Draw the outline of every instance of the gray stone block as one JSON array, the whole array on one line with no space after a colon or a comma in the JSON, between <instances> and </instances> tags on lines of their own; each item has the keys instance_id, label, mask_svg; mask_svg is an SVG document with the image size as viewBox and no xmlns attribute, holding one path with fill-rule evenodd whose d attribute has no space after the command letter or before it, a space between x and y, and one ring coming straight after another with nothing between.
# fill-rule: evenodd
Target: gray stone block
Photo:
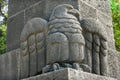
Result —
<instances>
[{"instance_id":1,"label":"gray stone block","mask_svg":"<svg viewBox=\"0 0 120 80\"><path fill-rule=\"evenodd\" d=\"M110 1L108 0L83 0L84 3L86 3L91 6L97 9L98 10L99 10L103 13L107 15L111 16L110 3Z\"/></svg>"},{"instance_id":2,"label":"gray stone block","mask_svg":"<svg viewBox=\"0 0 120 80\"><path fill-rule=\"evenodd\" d=\"M97 6L97 4L98 0L84 0L82 1L96 8Z\"/></svg>"},{"instance_id":3,"label":"gray stone block","mask_svg":"<svg viewBox=\"0 0 120 80\"><path fill-rule=\"evenodd\" d=\"M44 6L46 5L45 2L46 0L41 1L43 2L37 3L37 4L32 6L32 7L27 8L25 11L25 23L31 19L36 17L43 18L44 20L45 16L46 13L45 12L46 7ZM44 7L44 11L43 9Z\"/></svg>"},{"instance_id":4,"label":"gray stone block","mask_svg":"<svg viewBox=\"0 0 120 80\"><path fill-rule=\"evenodd\" d=\"M9 53L8 52L9 60L9 65L10 73L9 71L10 78L8 79L13 80L19 79L20 75L20 49L15 49L17 50L14 50Z\"/></svg>"},{"instance_id":5,"label":"gray stone block","mask_svg":"<svg viewBox=\"0 0 120 80\"><path fill-rule=\"evenodd\" d=\"M119 69L115 72L118 72L117 79L120 80L120 52L116 51L117 55L117 59L118 63L117 61L118 67Z\"/></svg>"},{"instance_id":6,"label":"gray stone block","mask_svg":"<svg viewBox=\"0 0 120 80\"><path fill-rule=\"evenodd\" d=\"M92 7L94 6L89 5L84 2L80 2L79 7L79 8L81 15L82 18L92 18L97 19L97 13L96 15L97 11L96 8Z\"/></svg>"},{"instance_id":7,"label":"gray stone block","mask_svg":"<svg viewBox=\"0 0 120 80\"><path fill-rule=\"evenodd\" d=\"M64 69L52 72L43 74L41 75L35 76L31 78L25 79L21 79L24 80L118 80L113 78L101 76L97 75L84 72L72 69L67 68L65 69Z\"/></svg>"},{"instance_id":8,"label":"gray stone block","mask_svg":"<svg viewBox=\"0 0 120 80\"><path fill-rule=\"evenodd\" d=\"M19 60L20 62L20 57L19 56L20 52L18 48L17 50L12 51L7 53L0 56L0 72L1 76L0 74L0 80L15 80L19 79L19 74L20 64Z\"/></svg>"},{"instance_id":9,"label":"gray stone block","mask_svg":"<svg viewBox=\"0 0 120 80\"><path fill-rule=\"evenodd\" d=\"M30 67L30 63L29 65L30 62L29 57L28 53L29 55L28 51L26 54L28 55L23 55L21 51L20 58L21 58L20 63L20 67L21 65L20 70L20 78L27 78L28 77L30 72L29 73Z\"/></svg>"},{"instance_id":10,"label":"gray stone block","mask_svg":"<svg viewBox=\"0 0 120 80\"><path fill-rule=\"evenodd\" d=\"M108 76L113 77L119 79L120 74L119 72L120 68L119 70L119 64L120 66L118 59L119 61L119 57L120 53L119 55L118 52L116 50L110 49L108 52L108 66L109 72Z\"/></svg>"},{"instance_id":11,"label":"gray stone block","mask_svg":"<svg viewBox=\"0 0 120 80\"><path fill-rule=\"evenodd\" d=\"M9 12L9 17L15 14L15 13L19 13L17 12L24 10L26 8L30 7L32 5L41 1L44 1L42 0L10 0L9 3L9 9L8 14ZM16 9L16 7L17 7L17 8Z\"/></svg>"},{"instance_id":12,"label":"gray stone block","mask_svg":"<svg viewBox=\"0 0 120 80\"><path fill-rule=\"evenodd\" d=\"M0 68L0 80L3 80L5 76L5 63L4 65L5 61L5 58L4 60L5 56L3 55L1 55L0 58L0 65L1 63Z\"/></svg>"},{"instance_id":13,"label":"gray stone block","mask_svg":"<svg viewBox=\"0 0 120 80\"><path fill-rule=\"evenodd\" d=\"M111 11L110 4L110 0L98 0L97 4L98 4L96 8L105 14L109 16L111 16Z\"/></svg>"},{"instance_id":14,"label":"gray stone block","mask_svg":"<svg viewBox=\"0 0 120 80\"><path fill-rule=\"evenodd\" d=\"M7 31L7 51L8 51L19 48L20 46L20 38L21 32L24 26L24 12L22 12L8 19L8 23L6 24L8 24Z\"/></svg>"}]
</instances>

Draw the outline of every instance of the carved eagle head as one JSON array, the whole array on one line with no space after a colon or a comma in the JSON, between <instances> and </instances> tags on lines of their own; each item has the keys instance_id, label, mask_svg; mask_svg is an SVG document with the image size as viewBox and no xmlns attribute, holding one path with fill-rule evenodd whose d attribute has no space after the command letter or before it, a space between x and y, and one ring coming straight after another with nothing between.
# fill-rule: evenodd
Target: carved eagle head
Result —
<instances>
[{"instance_id":1,"label":"carved eagle head","mask_svg":"<svg viewBox=\"0 0 120 80\"><path fill-rule=\"evenodd\" d=\"M72 5L67 4L64 4L60 5L54 8L54 9L50 18L50 21L56 19L77 19L79 16L79 12L76 8L75 10Z\"/></svg>"}]
</instances>

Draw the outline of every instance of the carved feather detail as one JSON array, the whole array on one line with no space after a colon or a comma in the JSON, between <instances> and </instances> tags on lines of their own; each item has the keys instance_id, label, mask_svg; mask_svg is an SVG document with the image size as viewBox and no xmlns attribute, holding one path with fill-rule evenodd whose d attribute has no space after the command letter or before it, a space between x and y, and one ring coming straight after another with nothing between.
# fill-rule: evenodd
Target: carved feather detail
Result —
<instances>
[{"instance_id":1,"label":"carved feather detail","mask_svg":"<svg viewBox=\"0 0 120 80\"><path fill-rule=\"evenodd\" d=\"M88 65L92 68L92 72L98 74L102 75L106 75L107 73L107 58L108 50L107 52L108 48L107 39L107 34L105 28L106 27L101 24L103 23L101 23L97 20L91 18L89 19L85 19L81 20L81 27L83 28L85 40L86 42L86 57L87 55L86 59L87 58L85 62L87 62ZM92 58L92 62L91 63L91 58ZM90 56L90 52L92 53ZM90 61L88 61L89 59ZM91 50L93 51L90 51Z\"/></svg>"},{"instance_id":2,"label":"carved feather detail","mask_svg":"<svg viewBox=\"0 0 120 80\"><path fill-rule=\"evenodd\" d=\"M48 24L46 20L39 18L34 18L32 19L26 23L26 25L24 27L23 31L22 31L20 39L21 39L21 55L22 53L21 58L21 77L24 78L29 76L33 76L42 71L42 67L45 66L46 61L45 58L46 60L45 55L45 43L46 35Z\"/></svg>"}]
</instances>

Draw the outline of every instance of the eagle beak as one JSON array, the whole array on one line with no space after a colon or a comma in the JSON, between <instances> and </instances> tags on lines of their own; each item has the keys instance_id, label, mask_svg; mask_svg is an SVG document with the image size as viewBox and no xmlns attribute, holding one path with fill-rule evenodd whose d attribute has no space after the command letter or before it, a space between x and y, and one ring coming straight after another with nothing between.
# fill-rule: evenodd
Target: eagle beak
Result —
<instances>
[{"instance_id":1,"label":"eagle beak","mask_svg":"<svg viewBox=\"0 0 120 80\"><path fill-rule=\"evenodd\" d=\"M68 11L68 13L73 15L77 17L80 15L79 11L75 9L72 9Z\"/></svg>"}]
</instances>

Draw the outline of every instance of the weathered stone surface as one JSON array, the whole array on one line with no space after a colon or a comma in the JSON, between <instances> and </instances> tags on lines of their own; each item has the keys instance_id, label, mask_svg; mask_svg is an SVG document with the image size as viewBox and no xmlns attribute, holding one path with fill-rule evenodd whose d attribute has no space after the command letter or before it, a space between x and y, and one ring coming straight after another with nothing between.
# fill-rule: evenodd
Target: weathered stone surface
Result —
<instances>
[{"instance_id":1,"label":"weathered stone surface","mask_svg":"<svg viewBox=\"0 0 120 80\"><path fill-rule=\"evenodd\" d=\"M24 11L16 15L15 16L8 19L8 23L6 24L8 24L7 31L7 51L13 50L19 48L20 46L20 38L21 32L24 26ZM18 35L19 35L19 36L18 37Z\"/></svg>"},{"instance_id":2,"label":"weathered stone surface","mask_svg":"<svg viewBox=\"0 0 120 80\"><path fill-rule=\"evenodd\" d=\"M27 77L36 75L36 74L41 72L43 67L43 65L44 67L46 62L45 59L46 59L45 56L46 55L45 52L45 35L47 28L47 21L40 18L33 18L32 20L28 21L23 30L22 31L20 39L21 43L20 42L21 46L20 48L21 52L21 78L25 78Z\"/></svg>"},{"instance_id":3,"label":"weathered stone surface","mask_svg":"<svg viewBox=\"0 0 120 80\"><path fill-rule=\"evenodd\" d=\"M93 74L88 73L77 70L71 69L67 68L69 69L65 68L67 69L64 69L52 72L43 74L41 75L36 76L26 79L21 79L24 80L118 80L113 78L108 77L100 76Z\"/></svg>"},{"instance_id":4,"label":"weathered stone surface","mask_svg":"<svg viewBox=\"0 0 120 80\"><path fill-rule=\"evenodd\" d=\"M30 36L30 38L28 40L28 44L29 48L28 46L29 50L29 63L30 61L29 65L30 69L29 68L30 72L29 70L30 73L30 76L32 76L36 75L37 71L37 59L36 46L35 35L34 35Z\"/></svg>"},{"instance_id":5,"label":"weathered stone surface","mask_svg":"<svg viewBox=\"0 0 120 80\"><path fill-rule=\"evenodd\" d=\"M83 2L80 2L79 7L80 13L82 18L92 18L97 19L97 15L96 12L97 14L97 9L92 6L89 5Z\"/></svg>"},{"instance_id":6,"label":"weathered stone surface","mask_svg":"<svg viewBox=\"0 0 120 80\"><path fill-rule=\"evenodd\" d=\"M0 64L3 64L1 65L0 66L0 72L1 76L0 74L0 79L3 80L5 76L5 56L3 55L1 56L0 57Z\"/></svg>"},{"instance_id":7,"label":"weathered stone surface","mask_svg":"<svg viewBox=\"0 0 120 80\"><path fill-rule=\"evenodd\" d=\"M112 24L112 19L109 13L109 15L107 14L106 14L100 10L98 8L97 10L95 6L94 8L94 5L87 5L92 3L92 1L87 0L84 0L82 1L84 2L80 1L79 8L81 15L82 18L93 18L97 20L97 19L104 24L105 27L108 34L108 39L109 41L108 42L109 48L115 49L114 41L115 43L114 38ZM101 2L108 2L106 1L98 1ZM110 3L106 3L106 7L107 5L108 4ZM111 9L107 10L110 11L110 10ZM96 2L93 3L94 4Z\"/></svg>"},{"instance_id":8,"label":"weathered stone surface","mask_svg":"<svg viewBox=\"0 0 120 80\"><path fill-rule=\"evenodd\" d=\"M102 75L106 75L107 73L107 61L108 51L107 53L108 48L108 44L107 35L104 25L101 23L100 22L100 21L90 18L89 19L85 19L81 20L81 25L83 29L85 36L84 34L85 38L86 42L85 41L86 45L86 50L84 51L86 51L85 55L86 53L86 58L88 58L86 62L89 62L89 59L93 59L91 60L92 62L92 64L88 63L91 68L93 73L99 74ZM91 55L90 51L92 48L92 55Z\"/></svg>"},{"instance_id":9,"label":"weathered stone surface","mask_svg":"<svg viewBox=\"0 0 120 80\"><path fill-rule=\"evenodd\" d=\"M47 41L47 59L46 57L47 61L47 65L48 64L56 62L64 61L68 60L69 56L69 50L68 41L67 37L63 34L59 32L56 33L52 34L51 34L48 36Z\"/></svg>"},{"instance_id":10,"label":"weathered stone surface","mask_svg":"<svg viewBox=\"0 0 120 80\"><path fill-rule=\"evenodd\" d=\"M109 65L109 76L111 77L118 78L116 79L120 80L120 52L117 51L112 49L110 50L109 51L109 57L108 55L109 59L108 57Z\"/></svg>"},{"instance_id":11,"label":"weathered stone surface","mask_svg":"<svg viewBox=\"0 0 120 80\"><path fill-rule=\"evenodd\" d=\"M84 3L86 3L91 6L99 10L103 13L107 15L111 16L110 3L110 1L108 0L83 0Z\"/></svg>"},{"instance_id":12,"label":"weathered stone surface","mask_svg":"<svg viewBox=\"0 0 120 80\"><path fill-rule=\"evenodd\" d=\"M30 68L29 70L30 64L29 65L30 61L29 58L30 58L27 45L27 41L26 41L22 43L21 42L21 46L20 50L21 48L20 55L20 59L21 57L20 62L20 78L27 78L29 76L29 72Z\"/></svg>"},{"instance_id":13,"label":"weathered stone surface","mask_svg":"<svg viewBox=\"0 0 120 80\"><path fill-rule=\"evenodd\" d=\"M20 11L25 10L23 9L27 8L36 3L43 1L44 0L10 0L9 3L9 12L8 10L9 16L11 16L19 12ZM16 7L17 7L17 8L16 9Z\"/></svg>"},{"instance_id":14,"label":"weathered stone surface","mask_svg":"<svg viewBox=\"0 0 120 80\"><path fill-rule=\"evenodd\" d=\"M36 40L37 44L36 42L37 46L37 49L36 47L37 51L37 72L41 73L39 72L41 72L43 67L44 67L46 63L46 59L45 54L44 55L46 48L45 50L45 45L43 48L43 46L45 43L45 39L44 39L41 37L46 35L44 33L40 33L36 35Z\"/></svg>"},{"instance_id":15,"label":"weathered stone surface","mask_svg":"<svg viewBox=\"0 0 120 80\"><path fill-rule=\"evenodd\" d=\"M35 5L33 5L33 6L26 9L25 10L25 17L24 15L25 19L25 23L26 23L33 18L38 17L40 17L44 19L46 14L45 10L46 8L45 4L46 6L45 1L47 0L42 0L42 1L38 3ZM43 9L44 7L44 11Z\"/></svg>"},{"instance_id":16,"label":"weathered stone surface","mask_svg":"<svg viewBox=\"0 0 120 80\"><path fill-rule=\"evenodd\" d=\"M0 80L15 80L19 79L20 73L19 75L20 71L20 50L18 49L7 53L0 56L0 72L1 76L0 74Z\"/></svg>"},{"instance_id":17,"label":"weathered stone surface","mask_svg":"<svg viewBox=\"0 0 120 80\"><path fill-rule=\"evenodd\" d=\"M117 62L119 69L117 68L119 70L115 71L118 72L117 79L120 80L120 52L117 51L116 54L117 52L117 58L118 62Z\"/></svg>"},{"instance_id":18,"label":"weathered stone surface","mask_svg":"<svg viewBox=\"0 0 120 80\"><path fill-rule=\"evenodd\" d=\"M97 4L98 4L96 8L101 11L105 14L109 16L111 16L110 1L111 0L98 0Z\"/></svg>"},{"instance_id":19,"label":"weathered stone surface","mask_svg":"<svg viewBox=\"0 0 120 80\"><path fill-rule=\"evenodd\" d=\"M119 75L120 77L120 71L119 73L120 69L120 66L119 68L120 62L119 64L120 56L119 58L120 55L116 50L110 49L108 53L108 66L109 64L108 69L109 69L108 76L116 78L119 80L120 79Z\"/></svg>"},{"instance_id":20,"label":"weathered stone surface","mask_svg":"<svg viewBox=\"0 0 120 80\"><path fill-rule=\"evenodd\" d=\"M9 71L10 79L8 76L9 79L14 80L19 79L20 75L20 51L21 50L18 49L14 50L9 53L8 52L9 59L8 57L9 61L8 59L10 67L9 66L10 69L10 73ZM6 67L8 65L7 63Z\"/></svg>"},{"instance_id":21,"label":"weathered stone surface","mask_svg":"<svg viewBox=\"0 0 120 80\"><path fill-rule=\"evenodd\" d=\"M112 22L112 17L104 14L102 12L98 11L97 12L97 18L102 24L103 22L103 24L105 27L108 37L106 38L108 38L108 42L109 48L115 49L115 44L113 31Z\"/></svg>"}]
</instances>

